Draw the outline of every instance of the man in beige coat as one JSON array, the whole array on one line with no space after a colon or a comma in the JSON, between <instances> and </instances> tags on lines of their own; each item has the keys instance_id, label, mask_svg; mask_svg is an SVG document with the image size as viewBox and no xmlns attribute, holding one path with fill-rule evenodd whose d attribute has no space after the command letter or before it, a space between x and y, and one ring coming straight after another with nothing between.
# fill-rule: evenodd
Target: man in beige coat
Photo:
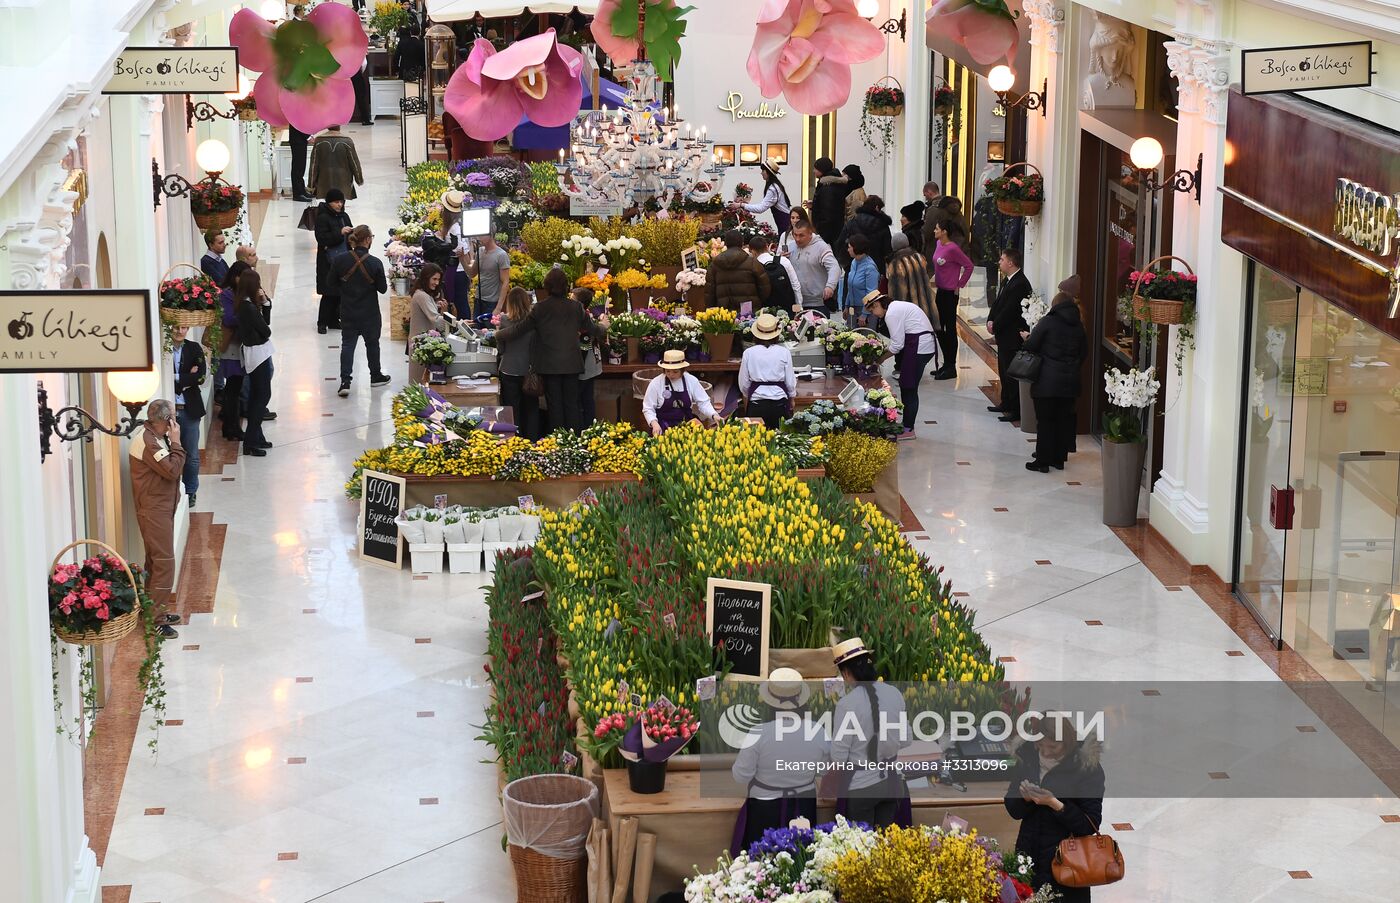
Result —
<instances>
[{"instance_id":1,"label":"man in beige coat","mask_svg":"<svg viewBox=\"0 0 1400 903\"><path fill-rule=\"evenodd\" d=\"M174 519L181 493L181 477L187 452L180 443L174 403L164 399L154 399L148 404L146 423L133 432L129 451L132 486L137 522L146 551L147 590L158 609L169 609L175 602L174 584L175 568ZM170 625L180 620L179 614L168 613L158 616L161 633L169 639L179 634Z\"/></svg>"},{"instance_id":2,"label":"man in beige coat","mask_svg":"<svg viewBox=\"0 0 1400 903\"><path fill-rule=\"evenodd\" d=\"M312 145L308 184L311 194L317 198L325 198L328 191L334 188L339 188L347 199L357 198L355 185L364 185L364 177L353 138L340 134L340 126L331 126L328 131L315 139Z\"/></svg>"}]
</instances>

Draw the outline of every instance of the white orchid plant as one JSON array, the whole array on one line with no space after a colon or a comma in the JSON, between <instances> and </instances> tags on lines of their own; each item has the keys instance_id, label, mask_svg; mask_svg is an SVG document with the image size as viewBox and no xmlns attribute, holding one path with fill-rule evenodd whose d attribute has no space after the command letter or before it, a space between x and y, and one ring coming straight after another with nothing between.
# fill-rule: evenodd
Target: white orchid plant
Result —
<instances>
[{"instance_id":1,"label":"white orchid plant","mask_svg":"<svg viewBox=\"0 0 1400 903\"><path fill-rule=\"evenodd\" d=\"M1104 436L1107 441L1119 443L1134 443L1142 441L1144 435L1142 411L1153 403L1161 387L1160 383L1155 377L1155 367L1144 370L1123 370L1107 369L1104 374L1105 390L1111 409L1104 414Z\"/></svg>"}]
</instances>

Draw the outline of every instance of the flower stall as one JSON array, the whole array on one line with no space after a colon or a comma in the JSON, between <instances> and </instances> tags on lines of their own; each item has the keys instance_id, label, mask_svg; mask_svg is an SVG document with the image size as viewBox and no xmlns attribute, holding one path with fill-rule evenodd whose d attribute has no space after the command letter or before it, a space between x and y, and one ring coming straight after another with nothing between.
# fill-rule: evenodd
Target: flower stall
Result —
<instances>
[{"instance_id":1,"label":"flower stall","mask_svg":"<svg viewBox=\"0 0 1400 903\"><path fill-rule=\"evenodd\" d=\"M985 712L1009 705L1003 670L973 627L973 613L953 598L951 583L901 537L896 526L867 503L847 499L831 481L804 482L760 426L731 424L712 430L682 426L644 444L635 463L641 482L604 490L592 499L542 513L541 531L531 551L502 553L488 597L492 611L491 649L507 659L487 667L495 699L484 735L497 751L504 779L542 772L581 773L599 785L612 829L633 818L637 832L655 836L645 852L654 888L676 888L728 849L740 800L701 791L702 770L716 755L713 724L706 734L700 679L727 675L717 665L706 629L705 588L708 577L765 582L784 589L771 613L771 663L792 662L814 677L832 674L829 642L858 625L883 675L892 680L955 681L964 704ZM943 787L919 789L914 804L917 836L933 839L950 808L988 837L1009 837L1011 829L996 786L991 792L961 794ZM990 882L1023 874L991 857L996 845L983 839L977 881ZM657 787L657 769L639 776L624 765L631 758L666 762L664 787ZM554 654L541 688L535 669L517 664L533 650L537 657ZM861 853L878 852L885 838L850 825L868 835L858 841ZM880 860L873 858L844 872L850 888ZM978 859L956 839L959 856ZM819 803L819 815L830 817L830 802ZM749 853L755 861L775 851Z\"/></svg>"}]
</instances>

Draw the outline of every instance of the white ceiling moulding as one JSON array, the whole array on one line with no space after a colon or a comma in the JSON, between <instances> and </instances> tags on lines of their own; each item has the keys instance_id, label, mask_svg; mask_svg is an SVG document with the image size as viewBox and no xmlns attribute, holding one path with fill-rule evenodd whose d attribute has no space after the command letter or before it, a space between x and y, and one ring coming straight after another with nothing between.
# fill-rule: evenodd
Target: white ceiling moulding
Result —
<instances>
[{"instance_id":1,"label":"white ceiling moulding","mask_svg":"<svg viewBox=\"0 0 1400 903\"><path fill-rule=\"evenodd\" d=\"M1400 4L1390 0L1252 0L1256 5L1286 11L1296 16L1320 22L1348 32L1364 35L1390 43L1400 43Z\"/></svg>"},{"instance_id":2,"label":"white ceiling moulding","mask_svg":"<svg viewBox=\"0 0 1400 903\"><path fill-rule=\"evenodd\" d=\"M427 6L428 16L433 22L451 22L471 19L478 13L487 18L515 16L528 9L535 13L568 13L576 7L581 13L590 15L596 13L599 0L581 0L577 2L561 2L557 0L542 0L535 2L513 0L428 0Z\"/></svg>"}]
</instances>

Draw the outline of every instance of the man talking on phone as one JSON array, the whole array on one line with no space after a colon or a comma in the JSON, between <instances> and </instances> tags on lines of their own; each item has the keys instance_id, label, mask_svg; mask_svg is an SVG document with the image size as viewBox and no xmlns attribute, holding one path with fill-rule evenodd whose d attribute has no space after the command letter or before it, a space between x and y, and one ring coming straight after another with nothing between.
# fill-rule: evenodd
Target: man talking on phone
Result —
<instances>
[{"instance_id":1,"label":"man talking on phone","mask_svg":"<svg viewBox=\"0 0 1400 903\"><path fill-rule=\"evenodd\" d=\"M174 582L175 568L174 517L180 500L182 475L187 453L181 442L174 403L164 399L154 399L148 404L146 421L132 433L129 451L132 488L138 526L145 548L146 588L157 608L166 612L156 617L165 638L175 638L179 634L170 625L179 622L181 616L167 611L175 602Z\"/></svg>"}]
</instances>

